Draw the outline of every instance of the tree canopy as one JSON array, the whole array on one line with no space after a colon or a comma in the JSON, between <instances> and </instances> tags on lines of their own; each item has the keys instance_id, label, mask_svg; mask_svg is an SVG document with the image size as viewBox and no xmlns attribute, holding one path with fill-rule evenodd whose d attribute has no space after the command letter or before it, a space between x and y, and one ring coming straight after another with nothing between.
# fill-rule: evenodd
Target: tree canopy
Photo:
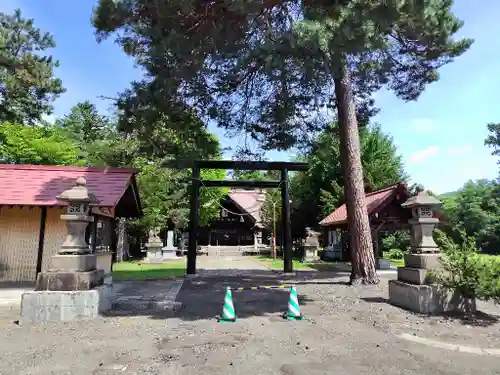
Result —
<instances>
[{"instance_id":1,"label":"tree canopy","mask_svg":"<svg viewBox=\"0 0 500 375\"><path fill-rule=\"evenodd\" d=\"M344 192L344 179L340 156L340 145L339 138L334 135L338 130L338 125L331 125L331 129L320 134L310 149L302 156L301 161L307 161L310 165L309 173L297 173L291 181L291 192L294 203L293 217L294 227L315 227L320 220L334 210L345 199ZM375 124L362 129L360 133L361 149L361 158L364 169L364 185L366 190L370 191L382 188L400 181L405 181L408 177L404 171L402 157L398 154L391 136L383 133L379 125Z\"/></svg>"},{"instance_id":2,"label":"tree canopy","mask_svg":"<svg viewBox=\"0 0 500 375\"><path fill-rule=\"evenodd\" d=\"M358 134L358 123L366 123L373 111L371 94L385 85L406 101L416 99L428 84L438 79L437 70L467 50L473 41L467 39L456 41L452 38L463 24L451 12L452 0L417 2L412 1L350 0L331 2L288 0L203 2L172 0L153 3L147 0L100 0L93 17L99 40L116 32L116 40L147 72L156 86L173 102L193 105L200 115L217 120L219 125L227 129L248 133L266 149L288 149L325 127L333 118L322 121L314 112L321 109L337 108L342 159L345 179L344 188L347 201L349 225L352 233L353 267L351 279L370 283L377 282L367 210L364 202L363 175Z\"/></svg>"},{"instance_id":3,"label":"tree canopy","mask_svg":"<svg viewBox=\"0 0 500 375\"><path fill-rule=\"evenodd\" d=\"M157 85L174 98L188 101L196 99L195 107L201 112L220 120L221 126L249 131L265 146L271 148L287 148L298 141L299 135L311 130L310 110L326 105L336 106L331 88L340 64L345 62L353 75L356 93L362 99L386 83L404 100L416 99L426 84L438 79L437 69L465 51L471 44L470 40L453 41L451 37L463 24L450 13L452 1L431 1L420 3L405 1L367 1L315 2L289 0L206 2L173 0L154 3L146 0L120 1L100 0L94 15L94 23L100 40L117 31L117 42L146 69Z\"/></svg>"},{"instance_id":4,"label":"tree canopy","mask_svg":"<svg viewBox=\"0 0 500 375\"><path fill-rule=\"evenodd\" d=\"M5 122L0 125L0 163L11 164L59 165L73 165L84 164L79 159L80 150L78 144L67 138L65 134L53 127L47 126L28 127L24 125L14 124Z\"/></svg>"},{"instance_id":5,"label":"tree canopy","mask_svg":"<svg viewBox=\"0 0 500 375\"><path fill-rule=\"evenodd\" d=\"M0 122L8 121L14 123L29 125L41 120L42 116L52 112L52 103L64 90L61 80L53 76L53 70L58 66L58 62L53 60L51 56L46 53L51 48L56 47L52 36L35 27L33 19L25 19L18 8L12 15L0 12Z\"/></svg>"}]
</instances>

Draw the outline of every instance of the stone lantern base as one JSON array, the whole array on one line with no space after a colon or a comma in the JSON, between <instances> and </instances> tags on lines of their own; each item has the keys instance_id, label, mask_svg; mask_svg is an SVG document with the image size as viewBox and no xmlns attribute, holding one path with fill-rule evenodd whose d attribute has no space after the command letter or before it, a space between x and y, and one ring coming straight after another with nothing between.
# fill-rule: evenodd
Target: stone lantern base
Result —
<instances>
[{"instance_id":1,"label":"stone lantern base","mask_svg":"<svg viewBox=\"0 0 500 375\"><path fill-rule=\"evenodd\" d=\"M318 251L318 246L304 245L304 250L302 262L314 262L319 260Z\"/></svg>"},{"instance_id":2,"label":"stone lantern base","mask_svg":"<svg viewBox=\"0 0 500 375\"><path fill-rule=\"evenodd\" d=\"M426 274L429 270L441 267L439 260L439 254L405 254L405 267L398 267L398 280L389 280L389 303L395 306L414 312L433 315L439 314L450 311L460 311L464 309L464 299L458 294L453 292L448 289L433 285L428 285Z\"/></svg>"},{"instance_id":3,"label":"stone lantern base","mask_svg":"<svg viewBox=\"0 0 500 375\"><path fill-rule=\"evenodd\" d=\"M77 254L65 255L59 254L52 257L51 268L47 271L39 273L37 277L35 291L26 292L22 295L20 324L29 324L53 321L69 321L96 317L100 314L111 309L113 297L112 279L104 277L104 270L96 269L96 254Z\"/></svg>"}]
</instances>

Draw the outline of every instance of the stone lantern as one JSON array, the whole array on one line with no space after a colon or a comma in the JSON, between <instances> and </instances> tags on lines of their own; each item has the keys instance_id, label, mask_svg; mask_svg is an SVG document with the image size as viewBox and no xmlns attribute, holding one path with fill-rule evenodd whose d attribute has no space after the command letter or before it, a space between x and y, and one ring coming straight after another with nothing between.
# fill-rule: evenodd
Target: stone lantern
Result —
<instances>
[{"instance_id":1,"label":"stone lantern","mask_svg":"<svg viewBox=\"0 0 500 375\"><path fill-rule=\"evenodd\" d=\"M306 230L306 238L304 244L304 251L302 261L305 262L311 262L319 260L318 256L319 242L318 237L320 233L313 231L309 226Z\"/></svg>"},{"instance_id":2,"label":"stone lantern","mask_svg":"<svg viewBox=\"0 0 500 375\"><path fill-rule=\"evenodd\" d=\"M85 234L88 223L93 222L93 218L90 214L90 204L99 202L97 198L89 191L86 185L86 181L83 177L79 177L76 181L74 186L70 189L63 192L56 199L67 202L67 213L60 216L61 220L65 221L68 233L64 242L58 251L59 254L83 254L90 253L90 249L85 239Z\"/></svg>"},{"instance_id":3,"label":"stone lantern","mask_svg":"<svg viewBox=\"0 0 500 375\"><path fill-rule=\"evenodd\" d=\"M438 207L442 204L438 199L426 193L423 188L419 186L417 189L417 194L411 197L405 202L401 206L405 208L411 209L412 215L412 219L408 220L411 227L411 254L427 254L438 253L439 251L438 247L433 238L433 231L435 227L439 222L439 219L434 217L434 208Z\"/></svg>"},{"instance_id":4,"label":"stone lantern","mask_svg":"<svg viewBox=\"0 0 500 375\"><path fill-rule=\"evenodd\" d=\"M90 213L90 204L98 202L97 198L89 191L86 185L86 181L83 177L79 177L72 188L65 191L58 196L59 200L67 202L67 212L61 216L61 220L65 221L67 229L67 236L56 255L52 256L48 272L43 272L38 275L36 289L41 290L87 290L103 284L104 270L96 270L97 258L95 254L91 254L89 246L85 239L85 232L88 224L94 220Z\"/></svg>"},{"instance_id":5,"label":"stone lantern","mask_svg":"<svg viewBox=\"0 0 500 375\"><path fill-rule=\"evenodd\" d=\"M389 280L389 303L418 313L431 314L436 314L457 309L457 301L450 291L429 283L427 276L428 271L442 267L439 261L439 249L433 238L433 230L440 220L434 217L434 209L441 204L439 200L425 192L422 187L418 187L416 194L403 203L402 207L411 209L412 217L409 221L411 233L411 246L410 253L404 255L405 267L398 267L397 280Z\"/></svg>"},{"instance_id":6,"label":"stone lantern","mask_svg":"<svg viewBox=\"0 0 500 375\"><path fill-rule=\"evenodd\" d=\"M97 255L91 253L88 245L85 240L85 231L88 224L94 220L90 215L90 204L99 202L96 198L88 189L84 177L79 177L72 188L64 192L57 198L68 203L67 212L60 217L66 222L67 236L57 253L51 257L49 270L40 272L37 276L35 291L27 291L22 295L20 324L27 324L36 323L44 321L67 321L95 317L111 308L113 297L112 283L104 283L104 269L96 269L97 261Z\"/></svg>"},{"instance_id":7,"label":"stone lantern","mask_svg":"<svg viewBox=\"0 0 500 375\"><path fill-rule=\"evenodd\" d=\"M154 228L149 231L148 241L145 245L147 252L147 261L153 261L161 262L163 259L162 250L163 246L163 242L158 235L160 229Z\"/></svg>"}]
</instances>

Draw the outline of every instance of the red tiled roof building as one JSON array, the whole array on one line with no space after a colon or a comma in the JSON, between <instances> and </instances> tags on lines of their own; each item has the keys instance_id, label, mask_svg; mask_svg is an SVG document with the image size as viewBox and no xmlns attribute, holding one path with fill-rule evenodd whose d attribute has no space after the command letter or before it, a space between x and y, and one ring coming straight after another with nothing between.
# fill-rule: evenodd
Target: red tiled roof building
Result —
<instances>
[{"instance_id":1,"label":"red tiled roof building","mask_svg":"<svg viewBox=\"0 0 500 375\"><path fill-rule=\"evenodd\" d=\"M62 166L51 166L0 164L0 282L31 282L35 280L37 273L49 266L49 259L59 248L67 233L65 223L59 218L65 209L66 203L58 200L57 196L73 186L78 177L84 177L90 191L100 201L92 207L92 213L95 217L94 224L89 225L88 229L96 234L92 247L112 249L116 242L114 227L116 217L139 217L142 213L135 179L136 171L131 169Z\"/></svg>"}]
</instances>

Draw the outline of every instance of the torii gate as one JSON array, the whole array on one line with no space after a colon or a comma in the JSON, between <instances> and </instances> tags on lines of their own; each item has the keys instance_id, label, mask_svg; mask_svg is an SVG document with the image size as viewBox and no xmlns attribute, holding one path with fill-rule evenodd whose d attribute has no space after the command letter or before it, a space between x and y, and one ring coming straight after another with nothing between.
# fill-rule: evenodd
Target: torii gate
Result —
<instances>
[{"instance_id":1,"label":"torii gate","mask_svg":"<svg viewBox=\"0 0 500 375\"><path fill-rule=\"evenodd\" d=\"M217 160L198 160L196 161L186 162L178 161L174 162L177 168L192 168L189 233L187 268L186 272L189 276L196 274L197 240L197 234L199 226L199 210L200 188L201 184L206 187L277 188L281 188L282 206L282 225L283 239L282 243L284 258L284 273L289 273L293 272L292 254L292 241L290 221L290 209L289 190L288 171L307 171L309 167L307 163L289 162L247 161ZM247 181L241 180L201 180L200 173L201 169L247 170L276 170L281 172L281 176L280 180Z\"/></svg>"}]
</instances>

